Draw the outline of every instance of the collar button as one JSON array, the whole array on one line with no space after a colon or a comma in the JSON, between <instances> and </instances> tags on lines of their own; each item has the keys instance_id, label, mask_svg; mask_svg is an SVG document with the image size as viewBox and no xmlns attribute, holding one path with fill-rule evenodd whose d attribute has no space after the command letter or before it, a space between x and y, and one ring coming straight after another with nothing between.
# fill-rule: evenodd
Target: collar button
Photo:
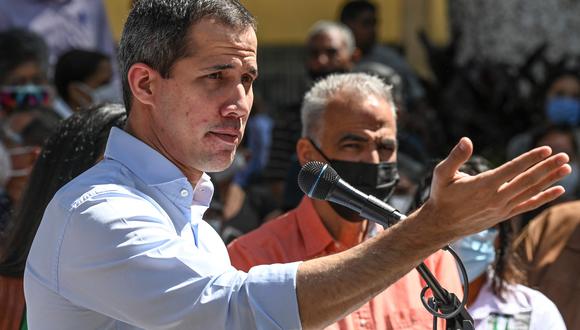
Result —
<instances>
[{"instance_id":1,"label":"collar button","mask_svg":"<svg viewBox=\"0 0 580 330\"><path fill-rule=\"evenodd\" d=\"M183 189L180 191L180 195L183 197L185 197L189 196L189 193L187 189Z\"/></svg>"}]
</instances>

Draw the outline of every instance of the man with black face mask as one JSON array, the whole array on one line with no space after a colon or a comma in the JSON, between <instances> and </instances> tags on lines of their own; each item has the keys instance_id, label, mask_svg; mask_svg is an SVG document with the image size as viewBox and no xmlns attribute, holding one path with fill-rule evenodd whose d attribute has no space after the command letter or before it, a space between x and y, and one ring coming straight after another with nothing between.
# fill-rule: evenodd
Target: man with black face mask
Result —
<instances>
[{"instance_id":1,"label":"man with black face mask","mask_svg":"<svg viewBox=\"0 0 580 330\"><path fill-rule=\"evenodd\" d=\"M269 160L264 175L271 184L273 192L280 191L284 196L273 196L278 199L281 208L285 210L295 207L298 203L302 194L296 183L296 176L299 169L297 161L293 158L295 145L301 134L300 115L300 102L296 102L283 109L278 109L272 136L272 142ZM311 28L306 39L305 48L305 58L304 67L307 74L304 85L309 87L316 81L334 73L345 73L351 70L360 53L356 48L354 36L348 27L340 23L322 20L315 23Z\"/></svg>"},{"instance_id":2,"label":"man with black face mask","mask_svg":"<svg viewBox=\"0 0 580 330\"><path fill-rule=\"evenodd\" d=\"M364 192L386 201L392 193L398 180L397 166L396 113L389 88L378 78L363 74L339 74L321 80L306 94L301 111L303 128L302 137L296 144L297 155L301 166L309 161L320 161L329 163L343 179ZM382 229L347 208L326 201L314 200L304 196L298 207L252 232L233 241L228 247L232 263L236 268L246 271L256 265L288 262L310 259L343 251L356 245L373 236ZM408 328L412 323L414 329L432 329L432 317L424 310L419 297L423 285L418 272L411 271L390 287L354 312L327 329L356 329L369 327L375 329L397 329ZM455 293L462 291L453 260L448 254L436 253L425 261L445 287Z\"/></svg>"}]
</instances>

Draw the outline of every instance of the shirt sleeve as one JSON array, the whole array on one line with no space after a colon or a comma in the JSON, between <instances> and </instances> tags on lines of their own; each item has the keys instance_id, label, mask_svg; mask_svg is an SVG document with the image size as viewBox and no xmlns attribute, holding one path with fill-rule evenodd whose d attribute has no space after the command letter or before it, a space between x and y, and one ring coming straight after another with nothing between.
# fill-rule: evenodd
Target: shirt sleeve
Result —
<instances>
[{"instance_id":1,"label":"shirt sleeve","mask_svg":"<svg viewBox=\"0 0 580 330\"><path fill-rule=\"evenodd\" d=\"M57 256L56 278L57 290L63 297L78 305L141 328L189 329L301 329L295 289L298 263L254 267L247 273L235 270L228 261L197 248L194 241L178 235L167 215L142 198L110 194L86 201L71 212Z\"/></svg>"},{"instance_id":2,"label":"shirt sleeve","mask_svg":"<svg viewBox=\"0 0 580 330\"><path fill-rule=\"evenodd\" d=\"M249 255L246 254L244 248L238 243L237 239L228 244L227 250L233 267L239 270L248 271L253 263Z\"/></svg>"}]
</instances>

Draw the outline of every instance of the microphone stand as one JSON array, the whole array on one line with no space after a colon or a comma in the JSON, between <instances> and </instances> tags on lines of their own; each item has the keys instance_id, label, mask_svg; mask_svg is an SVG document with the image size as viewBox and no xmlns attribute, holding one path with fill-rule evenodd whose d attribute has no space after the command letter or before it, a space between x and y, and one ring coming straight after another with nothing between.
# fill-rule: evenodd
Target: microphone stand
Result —
<instances>
[{"instance_id":1,"label":"microphone stand","mask_svg":"<svg viewBox=\"0 0 580 330\"><path fill-rule=\"evenodd\" d=\"M432 290L433 296L428 301L429 306L435 311L439 310L444 314L455 314L452 317L446 318L446 330L474 330L474 320L461 303L457 296L443 288L438 281L425 264L422 262L415 268L428 285L423 289L421 299L423 299L423 295L428 288ZM359 214L364 218L378 223L386 229L395 223L406 218L406 216L395 209L370 195L369 200L374 203L366 206L359 210ZM390 212L387 218L392 218L395 222L384 221L385 216L384 209L388 207ZM445 316L443 315L436 315L429 311L434 317L434 329L437 327L436 318ZM462 309L456 314L458 308ZM379 207L374 207L377 205L382 205Z\"/></svg>"},{"instance_id":2,"label":"microphone stand","mask_svg":"<svg viewBox=\"0 0 580 330\"><path fill-rule=\"evenodd\" d=\"M429 298L430 305L436 310L438 309L445 313L451 313L460 307L461 302L455 294L449 292L441 286L435 277L424 263L422 262L415 268L419 273L433 293L433 298ZM454 316L446 320L446 330L474 330L474 323L473 319L464 307L461 307L461 311Z\"/></svg>"}]
</instances>

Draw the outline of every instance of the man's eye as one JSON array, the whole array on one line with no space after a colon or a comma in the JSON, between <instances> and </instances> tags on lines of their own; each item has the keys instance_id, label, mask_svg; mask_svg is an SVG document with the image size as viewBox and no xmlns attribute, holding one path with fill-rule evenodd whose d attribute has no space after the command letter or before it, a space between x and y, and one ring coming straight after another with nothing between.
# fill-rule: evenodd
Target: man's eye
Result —
<instances>
[{"instance_id":1,"label":"man's eye","mask_svg":"<svg viewBox=\"0 0 580 330\"><path fill-rule=\"evenodd\" d=\"M216 73L212 73L207 76L208 78L213 79L222 79L223 77L222 73L220 72L214 72Z\"/></svg>"},{"instance_id":2,"label":"man's eye","mask_svg":"<svg viewBox=\"0 0 580 330\"><path fill-rule=\"evenodd\" d=\"M252 84L254 79L251 75L243 75L241 80L243 84Z\"/></svg>"},{"instance_id":3,"label":"man's eye","mask_svg":"<svg viewBox=\"0 0 580 330\"><path fill-rule=\"evenodd\" d=\"M342 146L342 148L347 149L359 149L362 147L358 144L346 144Z\"/></svg>"}]
</instances>

